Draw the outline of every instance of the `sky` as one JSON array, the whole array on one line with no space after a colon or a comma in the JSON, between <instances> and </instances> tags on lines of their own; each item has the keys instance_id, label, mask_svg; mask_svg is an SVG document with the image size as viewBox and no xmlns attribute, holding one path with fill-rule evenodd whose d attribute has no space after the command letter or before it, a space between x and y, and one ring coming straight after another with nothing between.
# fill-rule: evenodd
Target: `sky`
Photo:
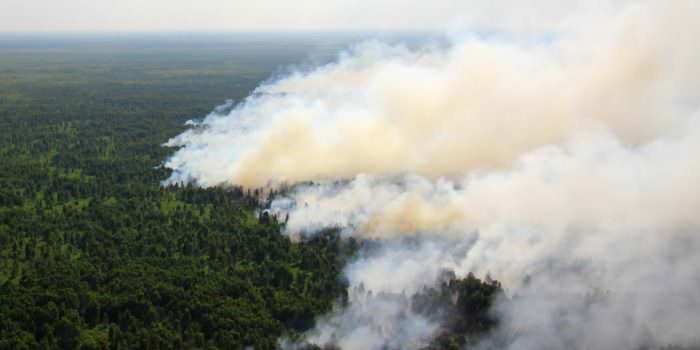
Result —
<instances>
[{"instance_id":1,"label":"sky","mask_svg":"<svg viewBox=\"0 0 700 350\"><path fill-rule=\"evenodd\" d=\"M292 1L280 0L111 0L0 0L0 32L139 32L162 31L352 31L403 31L428 30L443 31L462 26L491 27L505 27L518 30L537 28L555 23L572 11L584 11L588 8L600 9L610 6L617 6L626 0L611 1L601 0L540 0L528 1L490 0L301 0Z\"/></svg>"}]
</instances>

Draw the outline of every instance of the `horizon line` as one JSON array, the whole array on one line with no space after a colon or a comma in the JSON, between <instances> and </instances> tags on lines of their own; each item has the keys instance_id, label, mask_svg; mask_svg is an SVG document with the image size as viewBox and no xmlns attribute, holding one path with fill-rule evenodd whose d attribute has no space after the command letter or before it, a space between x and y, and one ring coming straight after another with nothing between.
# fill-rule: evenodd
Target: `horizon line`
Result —
<instances>
[{"instance_id":1,"label":"horizon line","mask_svg":"<svg viewBox=\"0 0 700 350\"><path fill-rule=\"evenodd\" d=\"M440 31L425 29L394 29L390 30L384 29L284 29L254 30L249 30L100 30L34 31L4 31L0 30L0 35L43 35L47 36L58 35L116 35L161 34L263 34L285 34L289 35L302 34L435 34L440 33Z\"/></svg>"}]
</instances>

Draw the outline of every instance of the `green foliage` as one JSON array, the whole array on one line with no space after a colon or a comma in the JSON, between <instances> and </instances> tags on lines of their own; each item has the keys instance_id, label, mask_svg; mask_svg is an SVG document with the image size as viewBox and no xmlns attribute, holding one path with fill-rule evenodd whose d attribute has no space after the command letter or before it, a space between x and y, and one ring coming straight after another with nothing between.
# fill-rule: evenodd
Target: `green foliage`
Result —
<instances>
[{"instance_id":1,"label":"green foliage","mask_svg":"<svg viewBox=\"0 0 700 350\"><path fill-rule=\"evenodd\" d=\"M500 282L493 280L489 277L482 281L470 273L465 278L457 279L452 271L446 271L437 287L427 288L412 296L412 308L417 312L430 317L437 317L436 321L440 322L440 332L427 349L463 349L467 345L476 345L481 337L494 330L497 324L497 319L492 313L492 306L503 292Z\"/></svg>"},{"instance_id":2,"label":"green foliage","mask_svg":"<svg viewBox=\"0 0 700 350\"><path fill-rule=\"evenodd\" d=\"M241 188L201 189L188 186L161 187L159 183L170 174L159 165L173 150L159 146L182 131L185 120L203 115L226 98L241 99L278 66L302 60L310 43L293 49L265 46L253 40L228 43L135 40L36 40L23 43L0 38L0 349L124 349L211 348L240 349L251 345L258 349L274 348L279 334L300 332L313 326L313 317L328 310L346 291L339 272L352 249L332 232L307 242L294 243L280 233L280 225L275 217L256 218L257 196L248 196Z\"/></svg>"}]
</instances>

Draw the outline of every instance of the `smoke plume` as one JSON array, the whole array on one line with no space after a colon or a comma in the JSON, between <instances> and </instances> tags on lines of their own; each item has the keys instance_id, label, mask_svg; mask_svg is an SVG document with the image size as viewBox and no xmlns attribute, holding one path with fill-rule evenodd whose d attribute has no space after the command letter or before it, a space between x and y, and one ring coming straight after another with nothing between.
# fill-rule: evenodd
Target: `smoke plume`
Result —
<instances>
[{"instance_id":1,"label":"smoke plume","mask_svg":"<svg viewBox=\"0 0 700 350\"><path fill-rule=\"evenodd\" d=\"M418 50L376 41L362 44L339 56L337 62L263 84L248 99L232 108L217 110L166 145L182 147L165 164L174 171L168 182L193 182L201 186L231 185L258 186L294 185L291 191L272 202L271 210L290 216L285 228L289 235L312 235L326 227L340 227L344 235L378 240L382 248L360 256L345 268L350 287L350 305L319 319L307 339L320 345L331 342L345 349L420 348L435 334L435 320L407 311L405 296L435 283L446 268L460 275L494 276L506 285L507 293L494 311L502 321L497 331L480 346L518 349L607 348L699 344L696 328L700 321L700 156L700 50L700 4L681 0L669 2L627 2L563 20L549 31L525 38L509 33L453 34L448 45L427 45Z\"/></svg>"}]
</instances>

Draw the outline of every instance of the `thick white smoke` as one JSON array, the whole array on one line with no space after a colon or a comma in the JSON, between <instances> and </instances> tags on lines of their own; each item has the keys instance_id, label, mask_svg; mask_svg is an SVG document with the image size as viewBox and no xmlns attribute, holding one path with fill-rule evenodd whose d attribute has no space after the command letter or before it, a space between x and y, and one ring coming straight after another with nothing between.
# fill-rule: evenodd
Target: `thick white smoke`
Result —
<instances>
[{"instance_id":1,"label":"thick white smoke","mask_svg":"<svg viewBox=\"0 0 700 350\"><path fill-rule=\"evenodd\" d=\"M289 213L288 234L310 235L325 227L342 227L344 234L381 240L384 249L362 256L345 270L352 290L350 306L321 319L308 338L322 345L330 341L349 349L390 347L419 348L433 335L436 324L407 310L403 295L435 283L443 269L496 277L508 288L508 296L495 310L502 320L498 332L482 345L517 349L568 348L632 348L646 345L699 344L696 326L700 320L700 172L700 60L700 4L688 1L634 2L563 21L548 35L526 40L512 36L456 35L450 44L417 51L374 42L361 45L332 64L262 85L250 98L227 113L214 113L190 130L171 140L167 145L182 146L166 164L175 171L168 182L191 181L203 186L234 184L258 186L306 182L272 203L272 210ZM411 245L404 244L405 237L414 237Z\"/></svg>"},{"instance_id":2,"label":"thick white smoke","mask_svg":"<svg viewBox=\"0 0 700 350\"><path fill-rule=\"evenodd\" d=\"M519 335L515 348L627 348L649 344L685 344L699 341L695 326L700 320L700 253L699 217L700 201L700 159L694 154L700 147L700 119L694 118L677 138L662 139L637 147L626 147L608 133L583 136L562 146L548 146L523 155L510 169L470 174L458 182L443 180L435 182L411 174L397 180L363 175L330 191L329 185L300 187L290 195L294 202L305 204L292 209L288 227L291 232L311 232L320 227L350 227L354 234L389 239L417 233L425 245L417 249L392 247L393 253L363 258L359 272L355 265L347 273L352 285L371 285L371 290L389 292L414 291L424 285L433 283L440 269L449 268L463 276L470 272L495 275L518 296L503 305L504 332ZM449 250L434 244L429 235L437 235L451 242L469 244L463 255L448 254ZM605 290L606 298L598 304L587 306L586 295ZM526 275L532 277L527 285L521 285ZM275 203L279 211L288 200Z\"/></svg>"}]
</instances>

